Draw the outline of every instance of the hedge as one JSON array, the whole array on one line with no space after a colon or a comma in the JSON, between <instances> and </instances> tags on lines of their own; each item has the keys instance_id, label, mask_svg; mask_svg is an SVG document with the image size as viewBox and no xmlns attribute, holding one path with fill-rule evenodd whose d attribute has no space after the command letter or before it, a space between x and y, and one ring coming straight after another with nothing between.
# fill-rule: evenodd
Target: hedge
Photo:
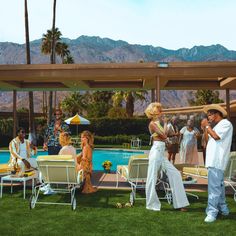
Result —
<instances>
[{"instance_id":1,"label":"hedge","mask_svg":"<svg viewBox=\"0 0 236 236\"><path fill-rule=\"evenodd\" d=\"M135 136L139 137L141 135L148 135L149 133L147 126L148 124L148 120L143 118L133 118L121 119L99 118L90 118L91 125L78 125L78 134L85 130L89 130L95 134L95 136L99 137L96 142L102 143L102 139L105 143L102 144L111 144L115 143L117 144L121 144L125 142L129 142L132 137ZM13 119L0 119L0 130L1 134L0 138L1 142L0 143L0 147L7 146L12 138L13 138L12 134L13 128ZM46 119L42 118L36 118L35 122L38 144L40 147L43 143L43 137L45 129L47 125ZM21 118L18 125L23 127L28 130L28 118ZM77 125L69 125L73 135L77 135ZM111 138L111 136L115 136L115 139ZM101 136L108 136L108 138L104 137Z\"/></svg>"}]
</instances>

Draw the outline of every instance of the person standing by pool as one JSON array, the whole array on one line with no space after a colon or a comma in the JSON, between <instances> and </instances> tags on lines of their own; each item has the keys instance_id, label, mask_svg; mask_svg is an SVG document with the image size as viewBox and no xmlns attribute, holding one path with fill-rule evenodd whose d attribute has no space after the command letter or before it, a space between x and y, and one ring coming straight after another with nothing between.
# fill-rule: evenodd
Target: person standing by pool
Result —
<instances>
[{"instance_id":1,"label":"person standing by pool","mask_svg":"<svg viewBox=\"0 0 236 236\"><path fill-rule=\"evenodd\" d=\"M175 158L177 151L178 153L179 139L179 134L177 124L176 126L177 121L177 117L175 116L173 116L167 125L167 143L168 159L171 163L171 160L174 165L175 163Z\"/></svg>"},{"instance_id":2,"label":"person standing by pool","mask_svg":"<svg viewBox=\"0 0 236 236\"><path fill-rule=\"evenodd\" d=\"M62 111L61 109L57 108L55 112L55 120L52 121L48 126L45 133L43 149L46 150L48 149L48 154L51 155L57 155L59 152L61 148L61 146L59 142L59 136L62 131L70 133L69 125L62 121Z\"/></svg>"},{"instance_id":3,"label":"person standing by pool","mask_svg":"<svg viewBox=\"0 0 236 236\"><path fill-rule=\"evenodd\" d=\"M157 176L159 171L162 170L167 174L172 191L173 203L174 208L179 209L186 211L185 207L189 205L189 204L184 188L181 175L179 171L168 161L164 154L165 152L165 142L167 138L167 120L164 120L164 127L162 124L163 121L162 116L162 107L161 103L154 102L156 103L152 103L146 108L145 113L150 120L149 129L153 143L149 155L149 161L147 178L146 185L146 209L160 212L161 206L156 190Z\"/></svg>"},{"instance_id":4,"label":"person standing by pool","mask_svg":"<svg viewBox=\"0 0 236 236\"><path fill-rule=\"evenodd\" d=\"M183 127L180 131L180 160L182 163L193 164L199 164L198 155L197 142L197 138L201 137L200 136L200 133L198 129L195 127L194 126L194 122L191 118L187 121L187 125Z\"/></svg>"},{"instance_id":5,"label":"person standing by pool","mask_svg":"<svg viewBox=\"0 0 236 236\"><path fill-rule=\"evenodd\" d=\"M89 193L93 193L97 191L97 188L93 187L91 182L92 170L92 158L94 143L94 138L91 132L87 131L83 131L81 135L81 145L82 151L78 156L78 171L82 169L83 169L84 173L84 177L85 181L83 186L82 193L88 194Z\"/></svg>"},{"instance_id":6,"label":"person standing by pool","mask_svg":"<svg viewBox=\"0 0 236 236\"><path fill-rule=\"evenodd\" d=\"M207 142L206 151L206 165L205 165L208 169L208 204L206 210L207 217L205 218L205 222L210 223L215 221L219 212L223 216L229 215L229 210L225 198L224 173L229 161L230 156L230 152L232 141L233 131L233 127L230 121L224 118L227 114L226 110L217 104L212 104L204 107L204 111L207 115L208 119L203 120L201 124L204 129ZM214 126L214 128L211 127Z\"/></svg>"},{"instance_id":7,"label":"person standing by pool","mask_svg":"<svg viewBox=\"0 0 236 236\"><path fill-rule=\"evenodd\" d=\"M31 142L26 139L25 138L25 129L21 127L17 130L17 137L12 140L9 145L10 157L11 157L10 162L10 167L11 165L15 170L17 165L20 169L19 175L22 176L24 173L26 169L30 169L31 167L36 168L37 168L37 163L35 158L31 158Z\"/></svg>"}]
</instances>

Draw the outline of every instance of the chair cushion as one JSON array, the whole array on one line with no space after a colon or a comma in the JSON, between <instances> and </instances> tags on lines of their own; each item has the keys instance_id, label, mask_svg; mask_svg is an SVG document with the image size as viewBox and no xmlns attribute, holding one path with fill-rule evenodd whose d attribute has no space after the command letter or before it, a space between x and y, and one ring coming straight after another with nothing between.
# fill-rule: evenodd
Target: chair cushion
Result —
<instances>
[{"instance_id":1,"label":"chair cushion","mask_svg":"<svg viewBox=\"0 0 236 236\"><path fill-rule=\"evenodd\" d=\"M9 172L11 168L9 167L8 163L4 163L6 164L0 164L0 173L5 173Z\"/></svg>"},{"instance_id":2,"label":"chair cushion","mask_svg":"<svg viewBox=\"0 0 236 236\"><path fill-rule=\"evenodd\" d=\"M189 174L198 175L203 177L207 177L208 175L207 169L204 167L183 167L183 171L185 174Z\"/></svg>"},{"instance_id":3,"label":"chair cushion","mask_svg":"<svg viewBox=\"0 0 236 236\"><path fill-rule=\"evenodd\" d=\"M58 161L63 160L61 161L67 160L71 160L73 159L72 155L46 155L44 156L39 156L37 157L37 161Z\"/></svg>"}]
</instances>

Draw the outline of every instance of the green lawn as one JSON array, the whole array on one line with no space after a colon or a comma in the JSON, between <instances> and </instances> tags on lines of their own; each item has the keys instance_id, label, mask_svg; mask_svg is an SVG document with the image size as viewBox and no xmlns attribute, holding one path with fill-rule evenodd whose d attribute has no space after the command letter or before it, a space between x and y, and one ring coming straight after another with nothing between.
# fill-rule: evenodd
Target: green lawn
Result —
<instances>
[{"instance_id":1,"label":"green lawn","mask_svg":"<svg viewBox=\"0 0 236 236\"><path fill-rule=\"evenodd\" d=\"M191 205L188 209L188 212L181 212L173 209L166 201L162 200L162 208L160 212L149 211L145 209L145 200L136 201L135 206L131 208L125 208L117 209L115 206L117 202L126 203L129 198L129 191L113 190L100 190L96 193L89 195L84 195L77 192L77 207L76 211L72 211L70 206L46 205L36 205L35 209L30 210L28 200L23 200L22 195L22 187L15 187L12 195L9 193L10 189L4 186L4 194L2 199L0 199L0 217L1 221L0 228L1 235L205 235L233 235L236 229L236 204L231 196L226 197L232 214L227 217L220 216L215 223L207 224L203 222L205 215L205 210L207 199L207 193L199 193L200 199L189 198ZM70 199L68 195L58 195L49 196L41 196L48 200L61 201Z\"/></svg>"}]
</instances>

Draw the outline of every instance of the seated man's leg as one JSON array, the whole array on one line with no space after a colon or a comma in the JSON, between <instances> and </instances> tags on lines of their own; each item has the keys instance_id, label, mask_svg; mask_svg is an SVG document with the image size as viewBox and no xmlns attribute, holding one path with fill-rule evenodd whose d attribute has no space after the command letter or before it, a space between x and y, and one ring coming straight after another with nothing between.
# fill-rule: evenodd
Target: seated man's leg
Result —
<instances>
[{"instance_id":1,"label":"seated man's leg","mask_svg":"<svg viewBox=\"0 0 236 236\"><path fill-rule=\"evenodd\" d=\"M163 170L167 172L166 173L168 177L170 186L172 191L173 197L173 204L174 208L182 208L188 206L189 204L186 194L183 184L181 175L179 171L166 159L165 159L162 166Z\"/></svg>"},{"instance_id":2,"label":"seated man's leg","mask_svg":"<svg viewBox=\"0 0 236 236\"><path fill-rule=\"evenodd\" d=\"M20 169L19 175L23 175L25 171L25 165L23 161L19 159L18 158L17 163Z\"/></svg>"},{"instance_id":3,"label":"seated man's leg","mask_svg":"<svg viewBox=\"0 0 236 236\"><path fill-rule=\"evenodd\" d=\"M28 161L30 163L31 167L35 168L36 170L38 167L37 163L36 158L29 158Z\"/></svg>"}]
</instances>

